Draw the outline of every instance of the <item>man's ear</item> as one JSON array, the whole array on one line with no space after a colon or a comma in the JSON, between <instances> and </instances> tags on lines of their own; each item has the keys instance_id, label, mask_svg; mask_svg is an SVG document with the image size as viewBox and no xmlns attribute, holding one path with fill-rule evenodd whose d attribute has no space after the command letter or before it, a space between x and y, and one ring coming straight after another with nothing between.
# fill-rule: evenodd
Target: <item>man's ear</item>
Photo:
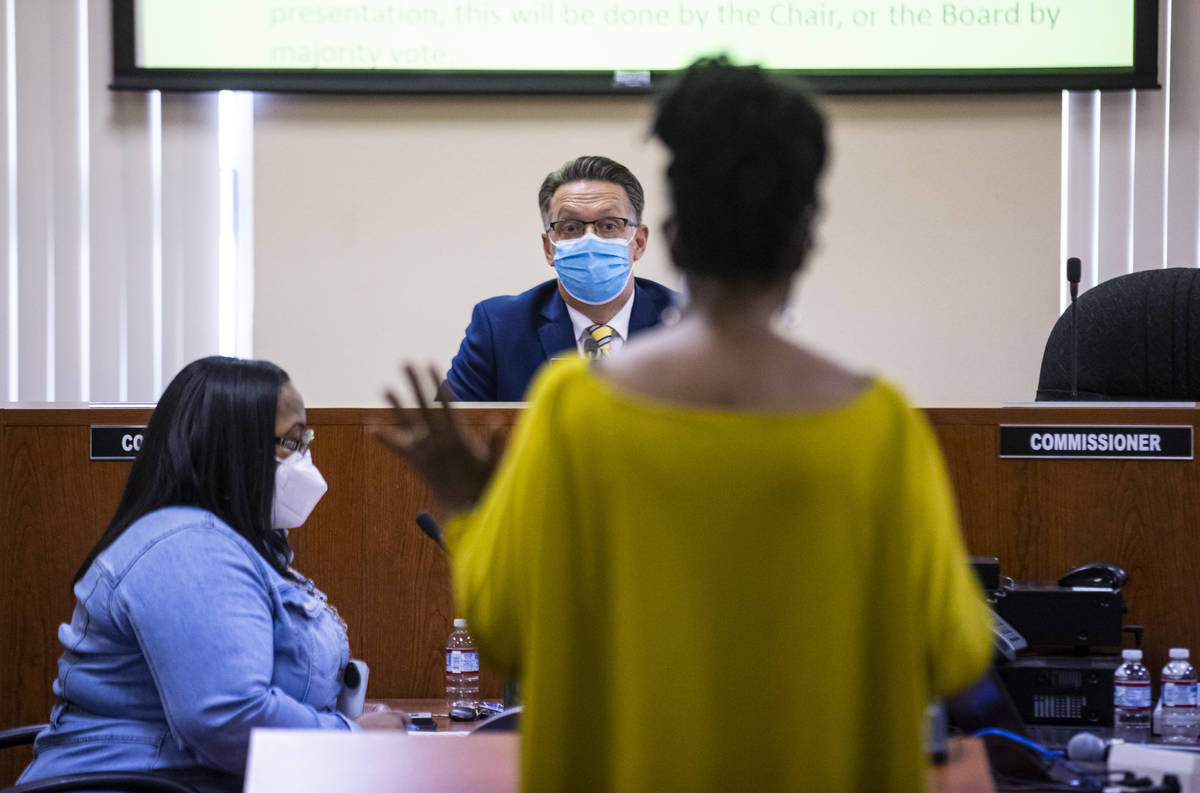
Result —
<instances>
[{"instance_id":1,"label":"man's ear","mask_svg":"<svg viewBox=\"0 0 1200 793\"><path fill-rule=\"evenodd\" d=\"M554 247L547 234L544 231L542 234L543 250L547 263L550 267L554 268Z\"/></svg>"},{"instance_id":2,"label":"man's ear","mask_svg":"<svg viewBox=\"0 0 1200 793\"><path fill-rule=\"evenodd\" d=\"M631 257L631 262L635 262L639 260L646 250L649 232L649 227L643 224L638 227L633 238L633 249Z\"/></svg>"}]
</instances>

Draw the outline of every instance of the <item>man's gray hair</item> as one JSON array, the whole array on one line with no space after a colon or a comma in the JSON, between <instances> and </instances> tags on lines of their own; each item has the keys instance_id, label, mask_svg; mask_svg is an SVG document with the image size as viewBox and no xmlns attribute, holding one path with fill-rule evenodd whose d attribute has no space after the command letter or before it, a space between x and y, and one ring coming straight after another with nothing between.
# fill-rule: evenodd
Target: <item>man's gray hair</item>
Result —
<instances>
[{"instance_id":1,"label":"man's gray hair","mask_svg":"<svg viewBox=\"0 0 1200 793\"><path fill-rule=\"evenodd\" d=\"M550 220L550 208L552 197L559 187L577 181L593 181L606 182L620 186L625 190L633 211L634 217L630 219L636 224L640 224L644 206L644 193L641 184L629 169L609 158L601 156L583 156L567 162L546 176L539 189L538 200L543 223L547 228Z\"/></svg>"}]
</instances>

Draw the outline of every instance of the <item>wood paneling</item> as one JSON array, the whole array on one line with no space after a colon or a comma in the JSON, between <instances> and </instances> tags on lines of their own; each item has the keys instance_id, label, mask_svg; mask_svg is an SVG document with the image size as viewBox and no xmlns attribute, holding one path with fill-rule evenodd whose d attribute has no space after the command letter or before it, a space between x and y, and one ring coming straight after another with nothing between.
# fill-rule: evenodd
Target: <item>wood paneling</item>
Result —
<instances>
[{"instance_id":1,"label":"wood paneling","mask_svg":"<svg viewBox=\"0 0 1200 793\"><path fill-rule=\"evenodd\" d=\"M343 423L312 424L316 433L312 447L312 456L327 481L329 489L310 518L301 528L289 531L289 541L295 553L293 567L315 581L350 626L362 625L366 603L364 584L365 529L367 512L360 483L364 482L365 450L364 435L361 422ZM350 630L349 635L351 653L357 657L363 657L362 631Z\"/></svg>"},{"instance_id":2,"label":"wood paneling","mask_svg":"<svg viewBox=\"0 0 1200 793\"><path fill-rule=\"evenodd\" d=\"M308 410L308 421L316 432L312 455L331 487L304 526L290 533L296 568L320 585L348 624L352 652L371 665L369 688L371 697L439 697L444 689L444 644L455 616L447 563L440 549L415 526L415 515L435 508L430 492L402 463L371 437L371 426L389 422L388 410L330 408ZM68 620L75 603L70 584L77 567L103 531L120 497L131 464L124 461L89 461L89 425L140 425L149 420L149 409L115 408L8 409L0 409L0 651L0 726L46 721L53 701L51 689L61 648L57 640L57 626ZM511 426L515 409L466 409L461 416L469 431L482 435ZM0 781L13 779L30 757L26 750L11 750L0 755ZM502 680L485 666L480 680L483 695L500 698Z\"/></svg>"},{"instance_id":3,"label":"wood paneling","mask_svg":"<svg viewBox=\"0 0 1200 793\"><path fill-rule=\"evenodd\" d=\"M1125 623L1145 625L1146 662L1156 679L1171 646L1184 646L1200 653L1200 532L1195 524L1200 513L1200 468L1196 461L1112 460L1000 460L997 455L999 424L1196 425L1200 412L1190 408L1037 408L937 409L926 411L939 435L960 503L965 540L971 553L998 556L1002 574L1022 581L1055 580L1073 566L1096 561L1118 562L1131 576L1124 593L1129 609Z\"/></svg>"},{"instance_id":4,"label":"wood paneling","mask_svg":"<svg viewBox=\"0 0 1200 793\"><path fill-rule=\"evenodd\" d=\"M1145 624L1150 668L1162 667L1168 646L1188 646L1200 653L1200 595L1195 568L1200 560L1200 533L1193 524L1200 513L1200 472L1195 461L1001 460L997 458L999 424L1196 424L1197 410L1094 408L931 409L927 411L942 445L963 518L964 535L971 553L998 555L1003 573L1019 580L1055 579L1073 565L1098 560L1119 562L1132 576L1125 592L1131 609L1126 622ZM430 492L405 465L371 437L371 428L389 422L388 410L328 408L308 410L309 423L315 428L314 457L331 487L306 525L292 532L296 567L321 585L348 623L353 652L371 665L369 695L376 698L440 697L443 687L443 645L455 617L446 558L414 525L419 511L436 512ZM142 424L150 411L136 408L0 409L0 674L0 726L42 721L48 717L58 654L57 625L68 619L74 603L69 584L77 566L103 529L119 498L130 464L88 461L89 424ZM479 436L510 428L519 411L514 408L469 408L460 413L465 426ZM500 697L500 679L485 669L482 684L485 697ZM13 778L25 759L0 758L0 780Z\"/></svg>"},{"instance_id":5,"label":"wood paneling","mask_svg":"<svg viewBox=\"0 0 1200 793\"><path fill-rule=\"evenodd\" d=\"M57 640L57 625L69 619L74 603L70 580L116 507L129 467L128 463L90 463L86 413L78 410L34 411L0 410L0 653L0 725L9 726L47 721L53 699L51 689L61 648ZM0 781L13 779L31 756L27 749L4 752L0 757ZM106 413L102 424L143 423L149 412L123 409Z\"/></svg>"}]
</instances>

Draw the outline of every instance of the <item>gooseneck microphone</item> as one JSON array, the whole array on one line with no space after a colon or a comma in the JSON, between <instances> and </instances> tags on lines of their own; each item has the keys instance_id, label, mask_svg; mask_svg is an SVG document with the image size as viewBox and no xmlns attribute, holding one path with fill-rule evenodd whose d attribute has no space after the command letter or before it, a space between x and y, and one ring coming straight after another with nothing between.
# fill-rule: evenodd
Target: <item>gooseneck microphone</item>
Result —
<instances>
[{"instance_id":1,"label":"gooseneck microphone","mask_svg":"<svg viewBox=\"0 0 1200 793\"><path fill-rule=\"evenodd\" d=\"M430 514L426 512L422 512L416 518L416 522L424 534L434 541L444 551L446 550L440 526L436 522Z\"/></svg>"},{"instance_id":2,"label":"gooseneck microphone","mask_svg":"<svg viewBox=\"0 0 1200 793\"><path fill-rule=\"evenodd\" d=\"M1081 279L1081 260L1077 257L1069 257L1066 263L1066 271L1071 300L1072 329L1071 382L1071 400L1078 400L1078 370L1079 366L1077 306L1078 286Z\"/></svg>"}]
</instances>

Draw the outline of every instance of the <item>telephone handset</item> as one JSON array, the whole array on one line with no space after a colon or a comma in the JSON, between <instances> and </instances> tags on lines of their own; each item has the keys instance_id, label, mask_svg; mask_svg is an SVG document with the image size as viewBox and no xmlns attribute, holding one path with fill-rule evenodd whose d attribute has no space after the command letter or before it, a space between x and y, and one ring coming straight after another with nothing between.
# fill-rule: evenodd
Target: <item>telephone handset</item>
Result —
<instances>
[{"instance_id":1,"label":"telephone handset","mask_svg":"<svg viewBox=\"0 0 1200 793\"><path fill-rule=\"evenodd\" d=\"M992 613L993 619L994 643L997 652L1007 660L1014 660L1018 651L1027 647L1029 642L1005 620L993 611Z\"/></svg>"}]
</instances>

